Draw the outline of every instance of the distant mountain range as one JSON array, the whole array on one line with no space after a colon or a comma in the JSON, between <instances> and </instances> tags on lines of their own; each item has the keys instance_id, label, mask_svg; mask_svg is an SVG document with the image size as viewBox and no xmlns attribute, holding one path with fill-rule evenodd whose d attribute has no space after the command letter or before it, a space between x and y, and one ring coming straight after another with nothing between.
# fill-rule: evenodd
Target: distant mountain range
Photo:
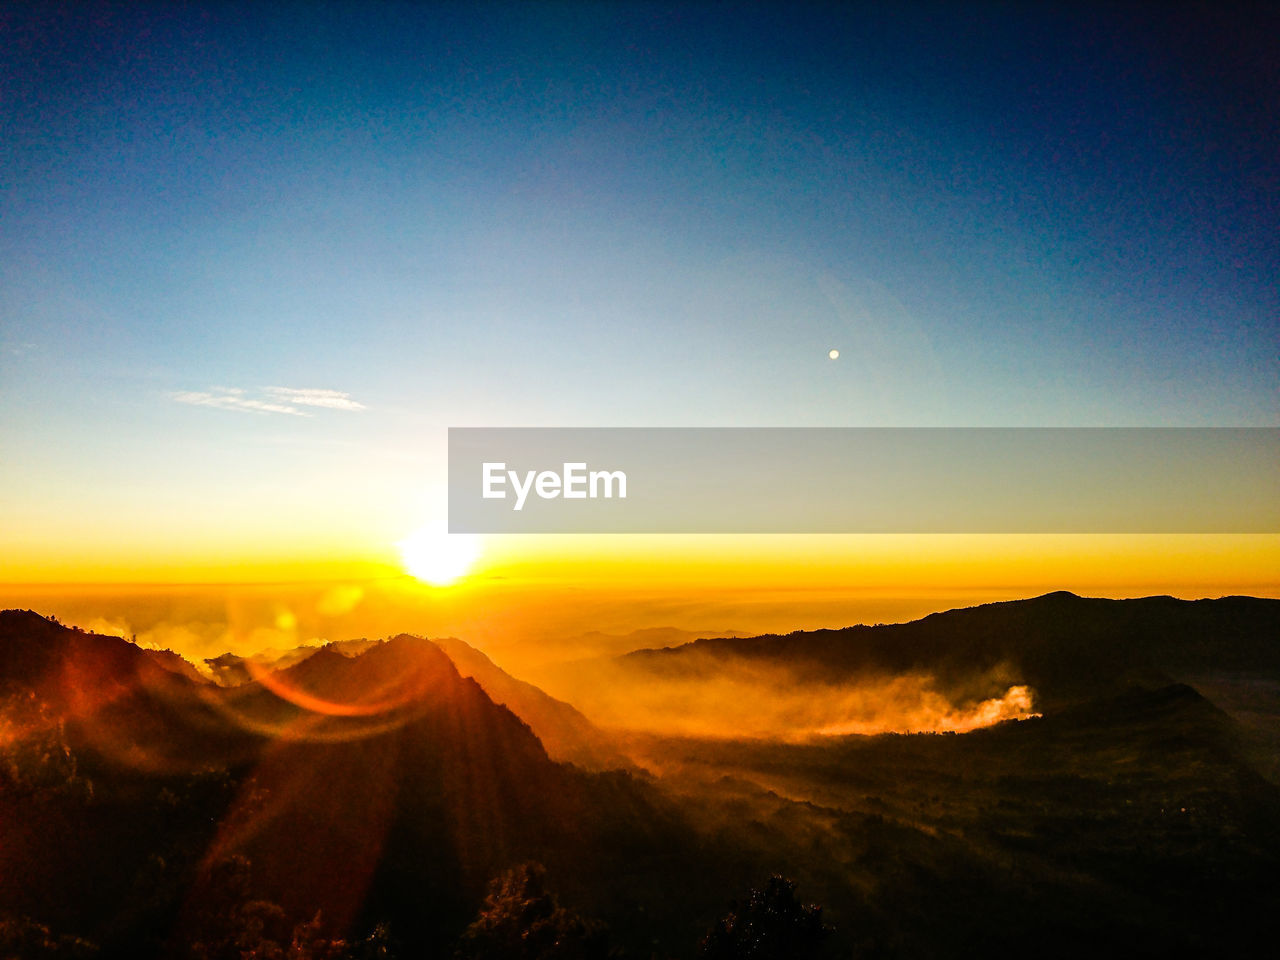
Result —
<instances>
[{"instance_id":1,"label":"distant mountain range","mask_svg":"<svg viewBox=\"0 0 1280 960\"><path fill-rule=\"evenodd\" d=\"M482 652L457 638L440 638L430 641L403 635L393 639L398 643L428 643L444 651L463 677L472 677L495 703L506 706L531 728L553 759L576 764L590 770L627 769L633 764L614 747L613 742L572 705L550 696L534 685L518 679L498 667ZM334 655L352 659L390 641L359 639L298 648L288 651L266 651L246 657L228 653L202 661L203 672L177 654L167 650L145 650L145 654L166 669L197 681L212 679L220 685L231 688L261 680L270 688L272 674L280 673L283 683L293 683L304 677L303 688L322 681L325 676L345 673Z\"/></svg>"},{"instance_id":2,"label":"distant mountain range","mask_svg":"<svg viewBox=\"0 0 1280 960\"><path fill-rule=\"evenodd\" d=\"M789 669L820 683L835 683L876 675L895 675L924 671L959 686L970 676L1000 669L1002 675L1035 687L1038 705L1048 710L1142 682L1157 683L1212 672L1234 671L1280 677L1280 600L1241 597L1188 601L1165 596L1126 600L1084 598L1065 591L1031 599L989 604L933 614L915 622L744 637L700 639L674 647L633 651L620 659L627 668L658 676L703 674L730 660L786 664Z\"/></svg>"},{"instance_id":3,"label":"distant mountain range","mask_svg":"<svg viewBox=\"0 0 1280 960\"><path fill-rule=\"evenodd\" d=\"M304 646L287 650L265 650L246 656L227 653L203 660L201 666L206 676L225 686L232 686L251 681L258 675L287 667L314 654L321 646ZM356 656L378 642L365 639L334 641L322 645L346 656Z\"/></svg>"}]
</instances>

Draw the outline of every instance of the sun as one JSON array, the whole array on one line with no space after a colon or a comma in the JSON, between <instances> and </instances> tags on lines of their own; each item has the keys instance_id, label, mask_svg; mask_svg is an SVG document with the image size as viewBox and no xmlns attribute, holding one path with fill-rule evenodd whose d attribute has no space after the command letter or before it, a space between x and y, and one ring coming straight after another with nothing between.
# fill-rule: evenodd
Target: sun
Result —
<instances>
[{"instance_id":1,"label":"sun","mask_svg":"<svg viewBox=\"0 0 1280 960\"><path fill-rule=\"evenodd\" d=\"M474 535L450 534L441 526L432 524L422 527L397 544L405 570L416 579L434 586L445 586L455 583L469 571L481 552L480 538Z\"/></svg>"}]
</instances>

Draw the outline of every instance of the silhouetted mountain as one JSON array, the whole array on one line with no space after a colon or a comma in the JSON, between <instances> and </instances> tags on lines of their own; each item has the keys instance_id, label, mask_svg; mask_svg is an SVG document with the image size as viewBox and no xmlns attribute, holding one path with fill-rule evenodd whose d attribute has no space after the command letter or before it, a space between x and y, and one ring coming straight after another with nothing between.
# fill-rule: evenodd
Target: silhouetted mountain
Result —
<instances>
[{"instance_id":1,"label":"silhouetted mountain","mask_svg":"<svg viewBox=\"0 0 1280 960\"><path fill-rule=\"evenodd\" d=\"M371 640L363 638L329 642L323 645L347 657L356 657L385 642L384 640Z\"/></svg>"},{"instance_id":2,"label":"silhouetted mountain","mask_svg":"<svg viewBox=\"0 0 1280 960\"><path fill-rule=\"evenodd\" d=\"M251 677L244 657L227 652L212 658L206 658L203 662L209 670L211 678L220 684L228 686L232 686L249 681Z\"/></svg>"},{"instance_id":3,"label":"silhouetted mountain","mask_svg":"<svg viewBox=\"0 0 1280 960\"><path fill-rule=\"evenodd\" d=\"M648 627L620 634L592 630L583 633L565 636L557 635L544 638L540 641L544 654L558 662L568 662L580 659L592 659L602 656L620 655L642 648L653 648L678 645L701 638L747 636L744 632L729 630L693 631L672 627Z\"/></svg>"},{"instance_id":4,"label":"silhouetted mountain","mask_svg":"<svg viewBox=\"0 0 1280 960\"><path fill-rule=\"evenodd\" d=\"M529 725L553 758L595 770L624 769L633 766L616 748L611 740L571 704L550 696L535 685L516 679L498 667L483 653L460 640L449 638L434 641L452 660L462 675L473 677L494 701L505 705Z\"/></svg>"},{"instance_id":5,"label":"silhouetted mountain","mask_svg":"<svg viewBox=\"0 0 1280 960\"><path fill-rule=\"evenodd\" d=\"M180 655L170 650L144 649L145 654L162 667L195 682L204 682L209 678L201 674L193 664Z\"/></svg>"},{"instance_id":6,"label":"silhouetted mountain","mask_svg":"<svg viewBox=\"0 0 1280 960\"><path fill-rule=\"evenodd\" d=\"M39 689L62 700L79 698L87 685L93 687L120 681L158 667L137 645L121 638L95 635L64 627L29 610L0 610L0 693Z\"/></svg>"},{"instance_id":7,"label":"silhouetted mountain","mask_svg":"<svg viewBox=\"0 0 1280 960\"><path fill-rule=\"evenodd\" d=\"M1189 601L1165 597L1122 600L1083 598L1065 591L1034 598L948 611L907 623L740 638L701 639L675 648L636 651L621 658L625 666L659 676L677 676L714 670L716 662L734 659L785 664L799 675L825 682L868 676L928 672L945 684L961 686L972 676L997 671L1004 682L1029 683L1037 692L1037 704L1050 709L1140 682L1157 683L1209 669L1233 670L1280 676L1280 601L1242 597Z\"/></svg>"},{"instance_id":8,"label":"silhouetted mountain","mask_svg":"<svg viewBox=\"0 0 1280 960\"><path fill-rule=\"evenodd\" d=\"M127 952L160 950L159 942L138 949L137 935L191 937L209 921L202 905L217 901L222 866L242 858L253 867L242 896L273 903L300 921L321 913L337 931L390 920L407 948L442 949L474 915L488 880L514 862L543 862L566 897L610 921L621 935L651 940L654 921L689 942L718 904L714 890L693 882L699 868L724 875L725 887L748 880L746 872L724 874L723 857L710 857L673 805L626 773L591 775L552 761L527 725L508 709L492 702L475 680L461 676L445 653L429 641L401 635L351 658L327 646L293 665L232 688L192 682L163 668L128 641L73 632L32 614L5 614L0 621L0 660L7 691L34 704L24 731L36 746L0 766L15 771L0 786L0 909ZM685 892L665 905L648 894L674 884Z\"/></svg>"},{"instance_id":9,"label":"silhouetted mountain","mask_svg":"<svg viewBox=\"0 0 1280 960\"><path fill-rule=\"evenodd\" d=\"M248 656L242 656L228 652L213 658L204 659L204 663L215 682L225 686L232 686L249 682L259 675L271 671L285 668L310 656L319 648L314 646L303 646L289 650L263 650Z\"/></svg>"},{"instance_id":10,"label":"silhouetted mountain","mask_svg":"<svg viewBox=\"0 0 1280 960\"><path fill-rule=\"evenodd\" d=\"M161 663L155 655L120 637L97 635L66 627L28 611L0 611L0 697L34 696L66 722L84 724L104 710L118 715L143 698L159 708L166 703L189 701L198 683L185 671L176 671Z\"/></svg>"},{"instance_id":11,"label":"silhouetted mountain","mask_svg":"<svg viewBox=\"0 0 1280 960\"><path fill-rule=\"evenodd\" d=\"M307 645L288 650L271 649L257 652L248 656L241 656L229 652L203 661L213 680L223 686L234 686L249 682L266 673L284 669L310 657L323 647L349 657L357 656L382 642L363 639L354 639L343 641L332 641L322 645Z\"/></svg>"}]
</instances>

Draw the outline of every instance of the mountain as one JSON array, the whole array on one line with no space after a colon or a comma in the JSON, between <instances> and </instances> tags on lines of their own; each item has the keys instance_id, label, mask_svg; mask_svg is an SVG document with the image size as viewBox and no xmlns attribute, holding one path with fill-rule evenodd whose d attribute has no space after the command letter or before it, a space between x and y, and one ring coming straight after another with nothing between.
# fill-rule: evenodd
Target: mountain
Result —
<instances>
[{"instance_id":1,"label":"mountain","mask_svg":"<svg viewBox=\"0 0 1280 960\"><path fill-rule=\"evenodd\" d=\"M1267 952L1280 928L1271 904L1280 896L1280 789L1260 777L1239 754L1240 727L1192 688L1173 684L1126 690L1028 720L1004 723L962 735L895 735L831 737L800 744L768 740L654 738L645 748L661 758L664 781L721 797L725 809L750 809L752 819L786 833L794 849L810 851L793 873L807 890L820 890L831 915L843 918L853 957L966 957L1033 949L1044 957L1202 957Z\"/></svg>"},{"instance_id":2,"label":"mountain","mask_svg":"<svg viewBox=\"0 0 1280 960\"><path fill-rule=\"evenodd\" d=\"M699 638L745 636L746 633L730 630L694 631L665 626L643 628L625 633L615 633L593 630L577 634L552 634L539 638L539 645L548 666L604 656L616 656L639 649L679 645Z\"/></svg>"},{"instance_id":3,"label":"mountain","mask_svg":"<svg viewBox=\"0 0 1280 960\"><path fill-rule=\"evenodd\" d=\"M193 692L204 683L190 675L195 671L174 670L169 660L120 637L95 635L61 625L29 611L0 610L0 698L10 706L25 704L24 711L39 708L74 728L85 740L104 740L116 733L138 751L147 734L142 728L163 726L187 705L195 708L187 717L196 724L208 717ZM98 723L104 717L112 717L112 725Z\"/></svg>"},{"instance_id":4,"label":"mountain","mask_svg":"<svg viewBox=\"0 0 1280 960\"><path fill-rule=\"evenodd\" d=\"M558 800L573 796L576 787L550 759L526 725L506 709L493 704L476 682L461 677L443 652L429 641L399 636L352 659L327 646L295 664L228 691L224 699L234 720L264 737L253 771L254 791L269 798L261 809L251 797L237 804L224 819L244 824L215 838L216 858L241 855L253 861L265 894L291 912L319 909L341 926L359 919L367 898L386 904L412 895L420 912L430 903L442 904L437 920L463 912L492 873L511 860L532 857L563 840Z\"/></svg>"},{"instance_id":5,"label":"mountain","mask_svg":"<svg viewBox=\"0 0 1280 960\"><path fill-rule=\"evenodd\" d=\"M924 640L874 628L723 641L621 658L613 664L654 684L677 676L720 709L715 669L755 676L760 700L784 682L801 704L831 675L857 679L864 666L962 672L961 650L979 663L1029 664L1058 697L1044 715L952 735L827 735L798 742L742 735L627 737L661 777L592 772L553 760L527 722L492 696L471 672L559 718L569 717L471 650L403 635L346 653L336 644L231 688L173 671L127 641L77 632L23 610L0 613L0 944L6 956L48 956L52 945L97 944L101 957L443 956L482 907L486 883L524 861L544 864L548 882L575 913L604 920L627 957L693 957L709 924L774 873L794 878L833 928L830 956L923 958L1032 951L1046 957L1263 955L1280 933L1280 789L1259 775L1245 752L1243 726L1167 671L1206 664L1196 636L1211 628L1227 664L1265 670L1271 605L1134 601L1114 606L1053 594L1019 604L952 612L912 625ZM1120 633L1136 647L1089 695L1064 696L1103 646ZM358 941L382 924L381 945L330 951L313 945L316 930ZM486 910L519 919L531 902L508 884L508 897ZM1053 635L1084 638L1057 661L1040 648ZM938 621L956 626L953 648L935 634ZM745 644L745 656L715 648Z\"/></svg>"},{"instance_id":6,"label":"mountain","mask_svg":"<svg viewBox=\"0 0 1280 960\"><path fill-rule=\"evenodd\" d=\"M202 661L214 681L224 686L234 686L252 681L256 678L274 671L282 670L309 657L323 647L348 657L357 656L381 642L361 638L342 641L332 641L320 646L313 645L303 646L288 650L270 649L256 652L248 656L241 656L229 652Z\"/></svg>"},{"instance_id":7,"label":"mountain","mask_svg":"<svg viewBox=\"0 0 1280 960\"><path fill-rule=\"evenodd\" d=\"M506 706L528 724L553 758L594 770L625 769L633 765L619 752L613 742L572 705L549 695L533 684L517 679L495 665L485 654L460 640L448 638L434 641L450 658L463 676L473 677L495 702Z\"/></svg>"},{"instance_id":8,"label":"mountain","mask_svg":"<svg viewBox=\"0 0 1280 960\"><path fill-rule=\"evenodd\" d=\"M163 668L197 682L202 682L207 679L192 663L172 650L166 649L161 650L148 648L144 650L146 655Z\"/></svg>"},{"instance_id":9,"label":"mountain","mask_svg":"<svg viewBox=\"0 0 1280 960\"><path fill-rule=\"evenodd\" d=\"M202 661L214 681L225 686L233 686L251 681L258 675L287 667L312 655L319 647L303 646L289 650L262 650L246 657L228 652Z\"/></svg>"},{"instance_id":10,"label":"mountain","mask_svg":"<svg viewBox=\"0 0 1280 960\"><path fill-rule=\"evenodd\" d=\"M338 933L389 922L406 950L436 952L445 949L479 908L487 881L514 863L540 861L567 900L609 921L619 937L647 943L670 935L689 943L715 912L719 889L732 890L750 875L697 839L681 812L651 786L624 773L592 774L552 761L528 725L460 673L439 646L402 635L348 657L330 645L291 665L230 688L193 680L164 668L127 640L75 632L28 612L0 613L0 663L6 736L0 744L0 912L99 943L107 953L169 954L176 944L222 936L246 904L265 903L300 922L319 914ZM709 871L723 882L710 887L696 878Z\"/></svg>"},{"instance_id":11,"label":"mountain","mask_svg":"<svg viewBox=\"0 0 1280 960\"><path fill-rule=\"evenodd\" d=\"M628 669L661 679L707 675L727 663L784 664L799 677L823 683L877 676L929 673L945 686L964 688L972 677L990 674L1035 688L1039 706L1050 710L1140 682L1159 683L1209 670L1229 670L1280 678L1280 600L1235 597L1189 601L1166 597L1120 600L1083 598L1064 591L1035 598L947 611L906 623L739 638L704 638L672 648L638 650L619 660Z\"/></svg>"},{"instance_id":12,"label":"mountain","mask_svg":"<svg viewBox=\"0 0 1280 960\"><path fill-rule=\"evenodd\" d=\"M162 668L133 643L123 638L100 636L65 627L30 610L0 610L0 695L37 689L65 704L83 697L86 691L108 686L114 679L126 683L132 678L156 675Z\"/></svg>"}]
</instances>

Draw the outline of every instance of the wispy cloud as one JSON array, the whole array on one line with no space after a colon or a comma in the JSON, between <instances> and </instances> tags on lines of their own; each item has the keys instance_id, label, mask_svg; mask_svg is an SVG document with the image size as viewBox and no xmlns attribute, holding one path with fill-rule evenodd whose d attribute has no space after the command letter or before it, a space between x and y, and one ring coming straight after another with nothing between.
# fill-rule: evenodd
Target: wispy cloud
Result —
<instances>
[{"instance_id":1,"label":"wispy cloud","mask_svg":"<svg viewBox=\"0 0 1280 960\"><path fill-rule=\"evenodd\" d=\"M241 388L216 387L206 391L183 391L170 394L174 401L185 404L254 413L282 414L296 416L313 416L311 412L301 408L308 407L355 411L366 409L365 405L356 401L347 393L330 389L307 388L267 387L253 395Z\"/></svg>"},{"instance_id":2,"label":"wispy cloud","mask_svg":"<svg viewBox=\"0 0 1280 960\"><path fill-rule=\"evenodd\" d=\"M297 405L354 411L366 409L365 405L354 400L348 393L330 389L273 387L268 387L265 392L280 402Z\"/></svg>"},{"instance_id":3,"label":"wispy cloud","mask_svg":"<svg viewBox=\"0 0 1280 960\"><path fill-rule=\"evenodd\" d=\"M221 391L207 392L188 391L173 393L171 398L180 403L249 412L275 413L302 416L308 416L305 412L292 405L257 399L244 396L242 391Z\"/></svg>"}]
</instances>

